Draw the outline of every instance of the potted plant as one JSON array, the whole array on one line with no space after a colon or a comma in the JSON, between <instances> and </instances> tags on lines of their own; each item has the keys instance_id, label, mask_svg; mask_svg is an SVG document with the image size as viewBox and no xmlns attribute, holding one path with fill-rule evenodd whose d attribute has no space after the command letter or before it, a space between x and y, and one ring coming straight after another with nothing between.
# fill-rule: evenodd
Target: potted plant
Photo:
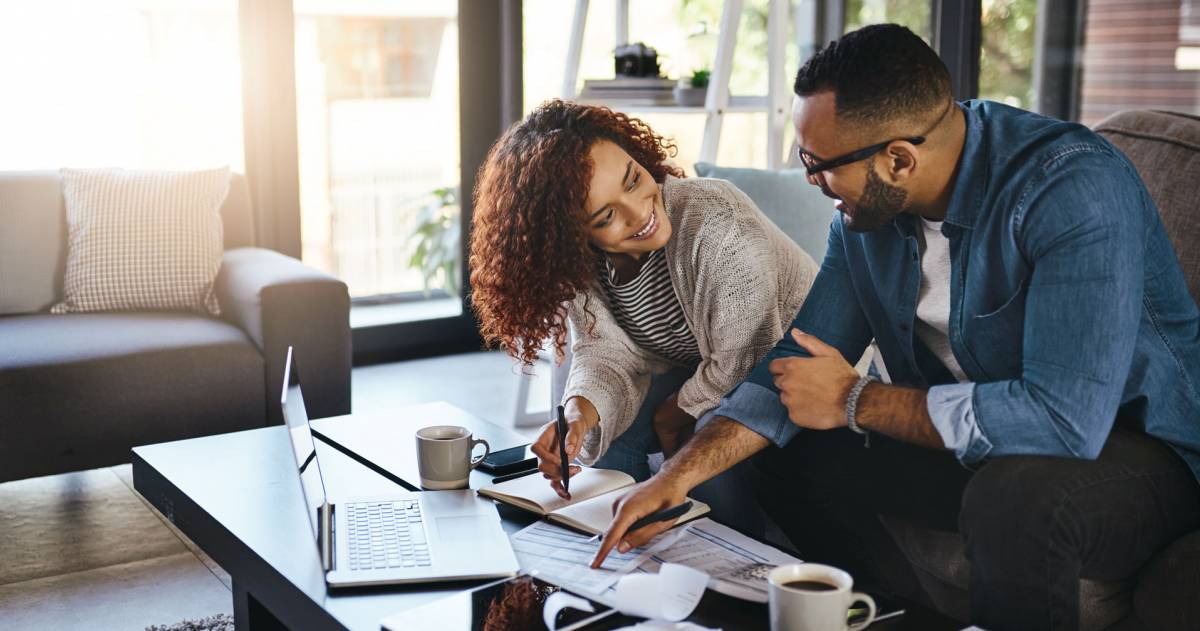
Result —
<instances>
[{"instance_id":1,"label":"potted plant","mask_svg":"<svg viewBox=\"0 0 1200 631\"><path fill-rule=\"evenodd\" d=\"M700 69L693 72L690 78L683 78L675 87L673 92L676 103L681 106L691 107L704 105L711 72L707 69Z\"/></svg>"},{"instance_id":2,"label":"potted plant","mask_svg":"<svg viewBox=\"0 0 1200 631\"><path fill-rule=\"evenodd\" d=\"M430 202L418 214L415 227L405 244L411 251L408 267L421 271L426 298L430 296L433 290L440 289L451 295L458 295L461 259L460 252L459 190L457 186L432 190Z\"/></svg>"}]
</instances>

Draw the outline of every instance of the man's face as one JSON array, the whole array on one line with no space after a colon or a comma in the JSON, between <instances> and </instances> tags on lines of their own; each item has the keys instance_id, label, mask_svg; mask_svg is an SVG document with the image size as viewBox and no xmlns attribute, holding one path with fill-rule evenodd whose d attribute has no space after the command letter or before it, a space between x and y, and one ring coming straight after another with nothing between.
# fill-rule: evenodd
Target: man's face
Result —
<instances>
[{"instance_id":1,"label":"man's face","mask_svg":"<svg viewBox=\"0 0 1200 631\"><path fill-rule=\"evenodd\" d=\"M810 182L819 187L825 195L836 201L835 208L843 213L846 227L858 232L872 231L884 225L906 208L907 192L904 188L888 183L876 169L876 157L869 158L824 171L809 177ZM798 146L810 155L821 161L839 157L884 139L861 139L854 129L838 130L835 110L836 101L833 92L825 91L806 97L794 97L793 118Z\"/></svg>"}]
</instances>

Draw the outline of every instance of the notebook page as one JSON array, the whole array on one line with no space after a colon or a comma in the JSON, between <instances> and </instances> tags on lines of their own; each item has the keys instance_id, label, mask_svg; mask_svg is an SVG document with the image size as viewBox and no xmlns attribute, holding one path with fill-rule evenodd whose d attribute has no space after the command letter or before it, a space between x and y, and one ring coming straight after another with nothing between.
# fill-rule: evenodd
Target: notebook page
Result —
<instances>
[{"instance_id":1,"label":"notebook page","mask_svg":"<svg viewBox=\"0 0 1200 631\"><path fill-rule=\"evenodd\" d=\"M612 504L620 496L620 492L615 492L594 497L586 501L576 503L554 511L553 518L559 522L592 534L598 534L607 530L613 515ZM674 523L682 523L708 513L711 509L708 505L692 498L688 498L693 504L691 509L682 516L676 519Z\"/></svg>"},{"instance_id":2,"label":"notebook page","mask_svg":"<svg viewBox=\"0 0 1200 631\"><path fill-rule=\"evenodd\" d=\"M550 486L551 482L538 473L482 488L478 493L521 506L526 503L535 505L541 509L542 514L547 514L569 505L581 502L614 490L634 484L634 480L627 474L614 470L585 468L570 478L570 490L572 497L570 501L560 498Z\"/></svg>"}]
</instances>

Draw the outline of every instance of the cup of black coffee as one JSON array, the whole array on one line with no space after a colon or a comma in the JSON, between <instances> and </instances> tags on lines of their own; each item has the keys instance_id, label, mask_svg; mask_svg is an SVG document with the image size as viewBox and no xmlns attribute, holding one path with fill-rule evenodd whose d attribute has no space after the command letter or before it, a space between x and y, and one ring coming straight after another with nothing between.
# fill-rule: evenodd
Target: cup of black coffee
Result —
<instances>
[{"instance_id":1,"label":"cup of black coffee","mask_svg":"<svg viewBox=\"0 0 1200 631\"><path fill-rule=\"evenodd\" d=\"M770 625L771 631L855 631L865 628L875 619L876 605L869 595L852 591L853 581L849 574L835 567L812 563L781 565L768 573ZM868 617L852 626L848 625L848 611L855 602L866 603L868 610Z\"/></svg>"},{"instance_id":2,"label":"cup of black coffee","mask_svg":"<svg viewBox=\"0 0 1200 631\"><path fill-rule=\"evenodd\" d=\"M833 584L818 580L798 580L785 583L782 586L789 589L820 592L837 590L837 586Z\"/></svg>"}]
</instances>

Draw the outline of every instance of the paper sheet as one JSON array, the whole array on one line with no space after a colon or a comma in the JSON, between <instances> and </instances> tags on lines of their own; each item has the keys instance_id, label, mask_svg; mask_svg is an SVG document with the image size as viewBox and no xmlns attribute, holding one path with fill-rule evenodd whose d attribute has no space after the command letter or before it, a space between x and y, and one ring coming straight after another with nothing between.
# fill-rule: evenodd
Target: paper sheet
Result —
<instances>
[{"instance_id":1,"label":"paper sheet","mask_svg":"<svg viewBox=\"0 0 1200 631\"><path fill-rule=\"evenodd\" d=\"M543 622L547 629L552 631L556 630L555 623L558 615L563 609L570 608L588 612L594 612L594 608L587 600L560 590L553 593L547 598L543 606Z\"/></svg>"},{"instance_id":2,"label":"paper sheet","mask_svg":"<svg viewBox=\"0 0 1200 631\"><path fill-rule=\"evenodd\" d=\"M690 615L704 594L708 581L708 574L682 565L667 563L662 566L657 574L632 574L622 577L616 586L616 609L624 614L656 620L680 621Z\"/></svg>"},{"instance_id":3,"label":"paper sheet","mask_svg":"<svg viewBox=\"0 0 1200 631\"><path fill-rule=\"evenodd\" d=\"M589 566L600 546L600 541L588 542L589 536L543 521L539 521L510 536L510 540L521 570L534 574L561 587L590 595L601 595L624 574L635 567L637 559L646 548L638 548L622 554L614 549L605 560L600 569L592 570Z\"/></svg>"},{"instance_id":4,"label":"paper sheet","mask_svg":"<svg viewBox=\"0 0 1200 631\"><path fill-rule=\"evenodd\" d=\"M704 573L679 565L665 564L657 575L633 574L622 577L614 589L616 609L622 613L651 619L625 629L643 631L712 631L705 627L681 621L693 611L703 595L708 578ZM591 612L595 610L587 600L563 591L558 591L548 596L543 609L543 622L548 629L555 630L554 623L561 611L568 608Z\"/></svg>"},{"instance_id":5,"label":"paper sheet","mask_svg":"<svg viewBox=\"0 0 1200 631\"><path fill-rule=\"evenodd\" d=\"M708 586L718 592L741 599L764 603L768 602L768 585L765 575L775 566L788 563L800 563L798 559L709 519L705 518L690 523L676 533L661 538L640 555L636 562L639 569L645 572L656 572L663 563L676 563L705 572L710 578Z\"/></svg>"}]
</instances>

